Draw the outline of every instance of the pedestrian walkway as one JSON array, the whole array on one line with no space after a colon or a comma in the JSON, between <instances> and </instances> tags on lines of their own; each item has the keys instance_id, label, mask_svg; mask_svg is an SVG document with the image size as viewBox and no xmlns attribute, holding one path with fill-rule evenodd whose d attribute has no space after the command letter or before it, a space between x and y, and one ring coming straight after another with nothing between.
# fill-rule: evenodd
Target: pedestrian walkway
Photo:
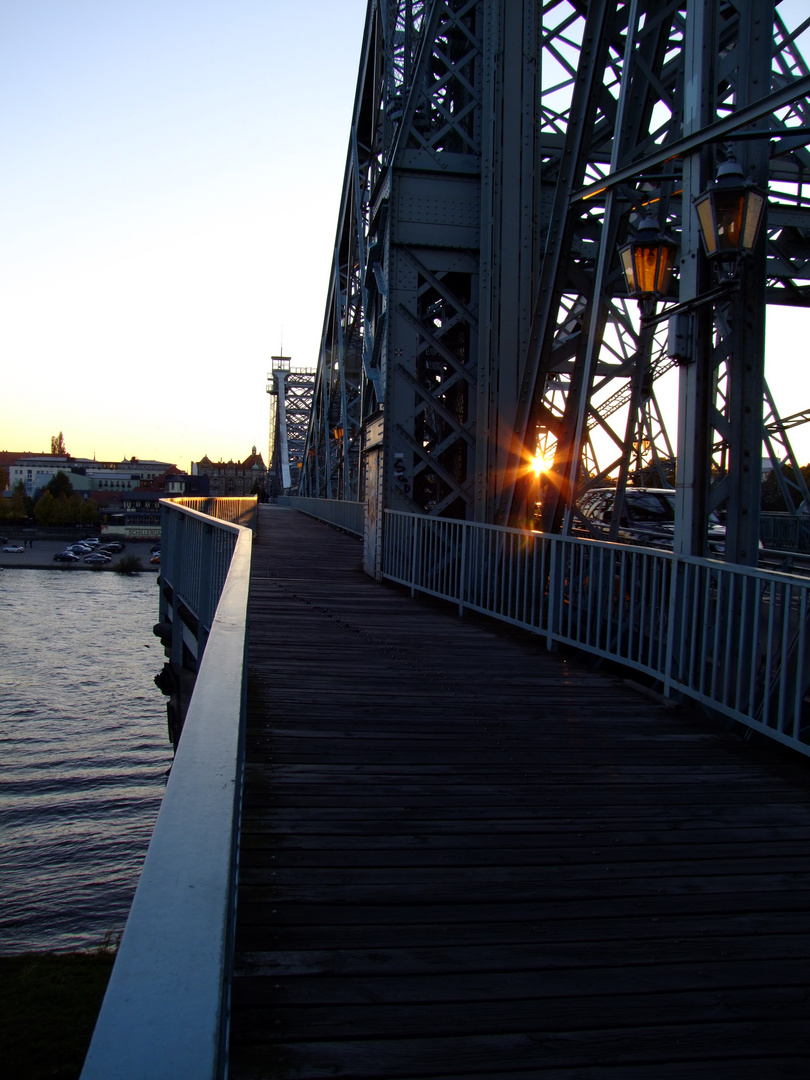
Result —
<instances>
[{"instance_id":1,"label":"pedestrian walkway","mask_svg":"<svg viewBox=\"0 0 810 1080\"><path fill-rule=\"evenodd\" d=\"M371 580L362 573L360 543L290 509L262 507L252 567L247 761L233 993L230 1077L499 1080L534 1077L587 1080L741 1080L807 1076L810 1069L810 865L810 773L806 764L659 702L570 654L546 652L543 642Z\"/></svg>"}]
</instances>

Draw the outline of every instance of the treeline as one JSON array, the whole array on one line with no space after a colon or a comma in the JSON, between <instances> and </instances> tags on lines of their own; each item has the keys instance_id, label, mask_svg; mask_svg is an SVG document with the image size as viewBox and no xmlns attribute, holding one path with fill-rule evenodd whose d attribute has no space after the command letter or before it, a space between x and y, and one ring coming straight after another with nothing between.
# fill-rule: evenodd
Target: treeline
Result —
<instances>
[{"instance_id":1,"label":"treeline","mask_svg":"<svg viewBox=\"0 0 810 1080\"><path fill-rule=\"evenodd\" d=\"M95 526L99 520L99 508L93 500L83 498L73 491L72 485L67 475L59 471L34 499L28 496L21 482L16 485L10 498L0 498L0 520L7 524L24 525L32 519L42 527L61 526Z\"/></svg>"}]
</instances>

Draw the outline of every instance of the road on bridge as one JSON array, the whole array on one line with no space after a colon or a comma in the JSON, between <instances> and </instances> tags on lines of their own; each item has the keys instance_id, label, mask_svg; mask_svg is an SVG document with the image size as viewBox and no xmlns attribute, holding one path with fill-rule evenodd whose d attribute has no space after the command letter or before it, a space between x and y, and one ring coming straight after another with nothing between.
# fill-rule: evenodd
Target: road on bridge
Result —
<instances>
[{"instance_id":1,"label":"road on bridge","mask_svg":"<svg viewBox=\"0 0 810 1080\"><path fill-rule=\"evenodd\" d=\"M546 652L543 642L367 578L362 572L360 543L290 509L262 507L252 570L248 738L231 1037L231 1078L566 1078L605 1080L803 1077L809 1070L810 906L810 771L775 747L747 742L684 709L672 709L571 654Z\"/></svg>"}]
</instances>

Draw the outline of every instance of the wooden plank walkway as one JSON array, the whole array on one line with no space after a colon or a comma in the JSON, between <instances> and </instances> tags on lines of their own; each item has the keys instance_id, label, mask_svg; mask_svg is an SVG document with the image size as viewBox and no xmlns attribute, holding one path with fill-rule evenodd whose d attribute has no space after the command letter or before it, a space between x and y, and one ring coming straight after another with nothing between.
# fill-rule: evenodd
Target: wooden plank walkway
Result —
<instances>
[{"instance_id":1,"label":"wooden plank walkway","mask_svg":"<svg viewBox=\"0 0 810 1080\"><path fill-rule=\"evenodd\" d=\"M360 543L290 509L262 508L252 576L248 741L231 1039L231 1078L317 1078L639 1080L798 1077L810 1076L810 770L769 747L742 741L683 710L673 710L574 658L545 652L542 642L370 580L362 572Z\"/></svg>"}]
</instances>

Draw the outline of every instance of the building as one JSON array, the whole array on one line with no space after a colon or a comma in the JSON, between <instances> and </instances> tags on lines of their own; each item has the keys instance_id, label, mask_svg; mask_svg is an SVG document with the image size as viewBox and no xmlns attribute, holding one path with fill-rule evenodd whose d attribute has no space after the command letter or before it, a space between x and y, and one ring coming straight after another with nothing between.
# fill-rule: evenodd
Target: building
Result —
<instances>
[{"instance_id":1,"label":"building","mask_svg":"<svg viewBox=\"0 0 810 1080\"><path fill-rule=\"evenodd\" d=\"M100 461L63 455L25 453L19 454L3 453L3 464L8 470L7 491L12 492L20 482L27 496L35 498L60 471L69 478L74 491L86 497L88 493L99 491L116 492L130 490L144 483L149 483L175 466L170 463L133 458L119 462Z\"/></svg>"},{"instance_id":2,"label":"building","mask_svg":"<svg viewBox=\"0 0 810 1080\"><path fill-rule=\"evenodd\" d=\"M147 484L137 486L131 490L110 492L110 502L102 513L102 532L125 536L130 539L159 539L161 532L161 516L160 499L185 496L204 497L208 495L208 478L182 473L173 466ZM100 492L95 497L102 497Z\"/></svg>"},{"instance_id":3,"label":"building","mask_svg":"<svg viewBox=\"0 0 810 1080\"><path fill-rule=\"evenodd\" d=\"M263 491L266 483L267 470L262 458L254 445L251 454L242 462L231 461L214 463L206 455L198 462L192 463L192 472L209 478L209 494L213 497L241 497Z\"/></svg>"}]
</instances>

